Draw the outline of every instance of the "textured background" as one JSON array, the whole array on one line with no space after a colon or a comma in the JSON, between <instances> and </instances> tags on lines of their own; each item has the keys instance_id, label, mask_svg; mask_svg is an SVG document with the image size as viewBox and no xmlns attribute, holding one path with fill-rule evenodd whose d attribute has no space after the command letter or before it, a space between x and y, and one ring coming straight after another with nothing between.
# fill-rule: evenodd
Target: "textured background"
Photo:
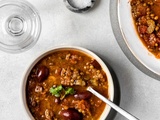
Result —
<instances>
[{"instance_id":1,"label":"textured background","mask_svg":"<svg viewBox=\"0 0 160 120\"><path fill-rule=\"evenodd\" d=\"M121 99L120 106L126 110L133 114L142 120L156 120L160 119L160 82L156 80L149 77L137 69L125 56L118 45L113 35L111 26L110 22L109 9L109 0L98 0L94 8L90 11L88 13L82 14L73 13L66 8L62 0L27 0L31 3L36 7L40 14L42 22L42 32L39 40L35 46L29 50L25 52L17 54L11 54L0 51L0 120L28 120L27 116L22 105L21 98L21 87L23 79L23 76L26 70L31 63L38 55L46 50L51 48L55 46L64 45L72 45L84 47L94 52L99 56L105 61L108 62L116 74L119 81L121 93ZM114 120L125 120L125 118L118 114L117 115Z\"/></svg>"}]
</instances>

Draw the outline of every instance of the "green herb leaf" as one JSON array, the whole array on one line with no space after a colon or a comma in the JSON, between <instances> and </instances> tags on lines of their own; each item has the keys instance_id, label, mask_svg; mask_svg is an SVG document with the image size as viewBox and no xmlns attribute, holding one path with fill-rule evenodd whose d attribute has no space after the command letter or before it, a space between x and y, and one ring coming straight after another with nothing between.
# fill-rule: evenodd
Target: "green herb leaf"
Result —
<instances>
[{"instance_id":1,"label":"green herb leaf","mask_svg":"<svg viewBox=\"0 0 160 120\"><path fill-rule=\"evenodd\" d=\"M63 89L62 85L60 85L55 88L55 89L59 91L63 90Z\"/></svg>"},{"instance_id":2,"label":"green herb leaf","mask_svg":"<svg viewBox=\"0 0 160 120\"><path fill-rule=\"evenodd\" d=\"M61 100L65 98L67 94L68 96L69 94L72 95L75 93L74 89L69 87L65 89L61 86L63 85L60 85L56 87L54 88L55 87L51 87L49 91L50 91L50 93L56 97L60 97L61 99Z\"/></svg>"},{"instance_id":3,"label":"green herb leaf","mask_svg":"<svg viewBox=\"0 0 160 120\"><path fill-rule=\"evenodd\" d=\"M69 94L73 95L75 93L74 89L69 87L69 89L68 87L65 91L65 95L69 95Z\"/></svg>"},{"instance_id":4,"label":"green herb leaf","mask_svg":"<svg viewBox=\"0 0 160 120\"><path fill-rule=\"evenodd\" d=\"M51 94L55 96L56 97L60 97L61 92L63 89L62 85L60 85L55 88L53 87L49 89L51 90L49 90Z\"/></svg>"}]
</instances>

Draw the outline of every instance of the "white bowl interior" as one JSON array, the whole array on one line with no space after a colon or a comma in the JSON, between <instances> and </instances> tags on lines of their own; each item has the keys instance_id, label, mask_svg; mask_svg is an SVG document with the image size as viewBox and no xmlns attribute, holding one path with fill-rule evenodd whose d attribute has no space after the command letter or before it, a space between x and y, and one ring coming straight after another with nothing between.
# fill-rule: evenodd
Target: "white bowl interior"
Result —
<instances>
[{"instance_id":1,"label":"white bowl interior","mask_svg":"<svg viewBox=\"0 0 160 120\"><path fill-rule=\"evenodd\" d=\"M90 51L84 48L78 47L74 47L66 46L64 47L58 47L51 50L49 50L46 52L42 54L30 65L25 74L24 77L22 85L22 100L26 113L27 111L28 118L32 119L34 120L33 116L31 114L27 105L26 96L26 85L28 76L30 73L30 72L37 62L45 56L51 53L62 50L77 50L88 55L89 56L90 56L98 61L98 62L102 67L106 74L108 79L109 89L108 88L109 98L112 102L114 98L114 86L112 77L109 70L105 64L97 55ZM110 106L106 105L106 106L103 113L102 114L100 118L100 120L105 120L109 113L111 109Z\"/></svg>"},{"instance_id":2,"label":"white bowl interior","mask_svg":"<svg viewBox=\"0 0 160 120\"><path fill-rule=\"evenodd\" d=\"M153 72L159 75L160 75L160 60L156 58L155 57L152 53L149 52L140 39L136 31L136 28L135 28L131 13L131 8L129 0L119 0L118 7L118 17L121 31L123 35L125 41L128 47L135 57L147 68Z\"/></svg>"}]
</instances>

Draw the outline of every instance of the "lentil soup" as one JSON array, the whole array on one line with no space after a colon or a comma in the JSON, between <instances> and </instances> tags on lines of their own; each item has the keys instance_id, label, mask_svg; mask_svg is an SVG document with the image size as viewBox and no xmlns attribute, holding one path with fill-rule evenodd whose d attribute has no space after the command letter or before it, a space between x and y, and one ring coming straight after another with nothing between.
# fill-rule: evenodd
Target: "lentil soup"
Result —
<instances>
[{"instance_id":1,"label":"lentil soup","mask_svg":"<svg viewBox=\"0 0 160 120\"><path fill-rule=\"evenodd\" d=\"M49 54L41 59L32 69L29 75L27 80L26 93L27 104L30 111L35 120L98 120L103 112L106 104L85 89L89 86L91 86L100 93L109 99L108 88L108 81L107 76L98 62L94 58L76 50L60 50L62 51L57 51Z\"/></svg>"},{"instance_id":2,"label":"lentil soup","mask_svg":"<svg viewBox=\"0 0 160 120\"><path fill-rule=\"evenodd\" d=\"M160 0L131 0L131 10L135 26L138 34L140 38L148 50L155 55L156 58L160 58Z\"/></svg>"}]
</instances>

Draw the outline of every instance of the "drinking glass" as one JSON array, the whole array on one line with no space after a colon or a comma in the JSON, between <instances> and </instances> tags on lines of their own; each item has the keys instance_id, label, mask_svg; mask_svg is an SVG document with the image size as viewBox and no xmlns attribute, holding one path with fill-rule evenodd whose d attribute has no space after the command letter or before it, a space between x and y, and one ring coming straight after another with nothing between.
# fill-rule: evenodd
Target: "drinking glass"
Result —
<instances>
[{"instance_id":1,"label":"drinking glass","mask_svg":"<svg viewBox=\"0 0 160 120\"><path fill-rule=\"evenodd\" d=\"M41 29L41 21L38 13L36 9L28 2L24 0L1 0L0 3L0 49L7 52L15 53L24 51L28 49L34 45L37 41L40 35Z\"/></svg>"}]
</instances>

